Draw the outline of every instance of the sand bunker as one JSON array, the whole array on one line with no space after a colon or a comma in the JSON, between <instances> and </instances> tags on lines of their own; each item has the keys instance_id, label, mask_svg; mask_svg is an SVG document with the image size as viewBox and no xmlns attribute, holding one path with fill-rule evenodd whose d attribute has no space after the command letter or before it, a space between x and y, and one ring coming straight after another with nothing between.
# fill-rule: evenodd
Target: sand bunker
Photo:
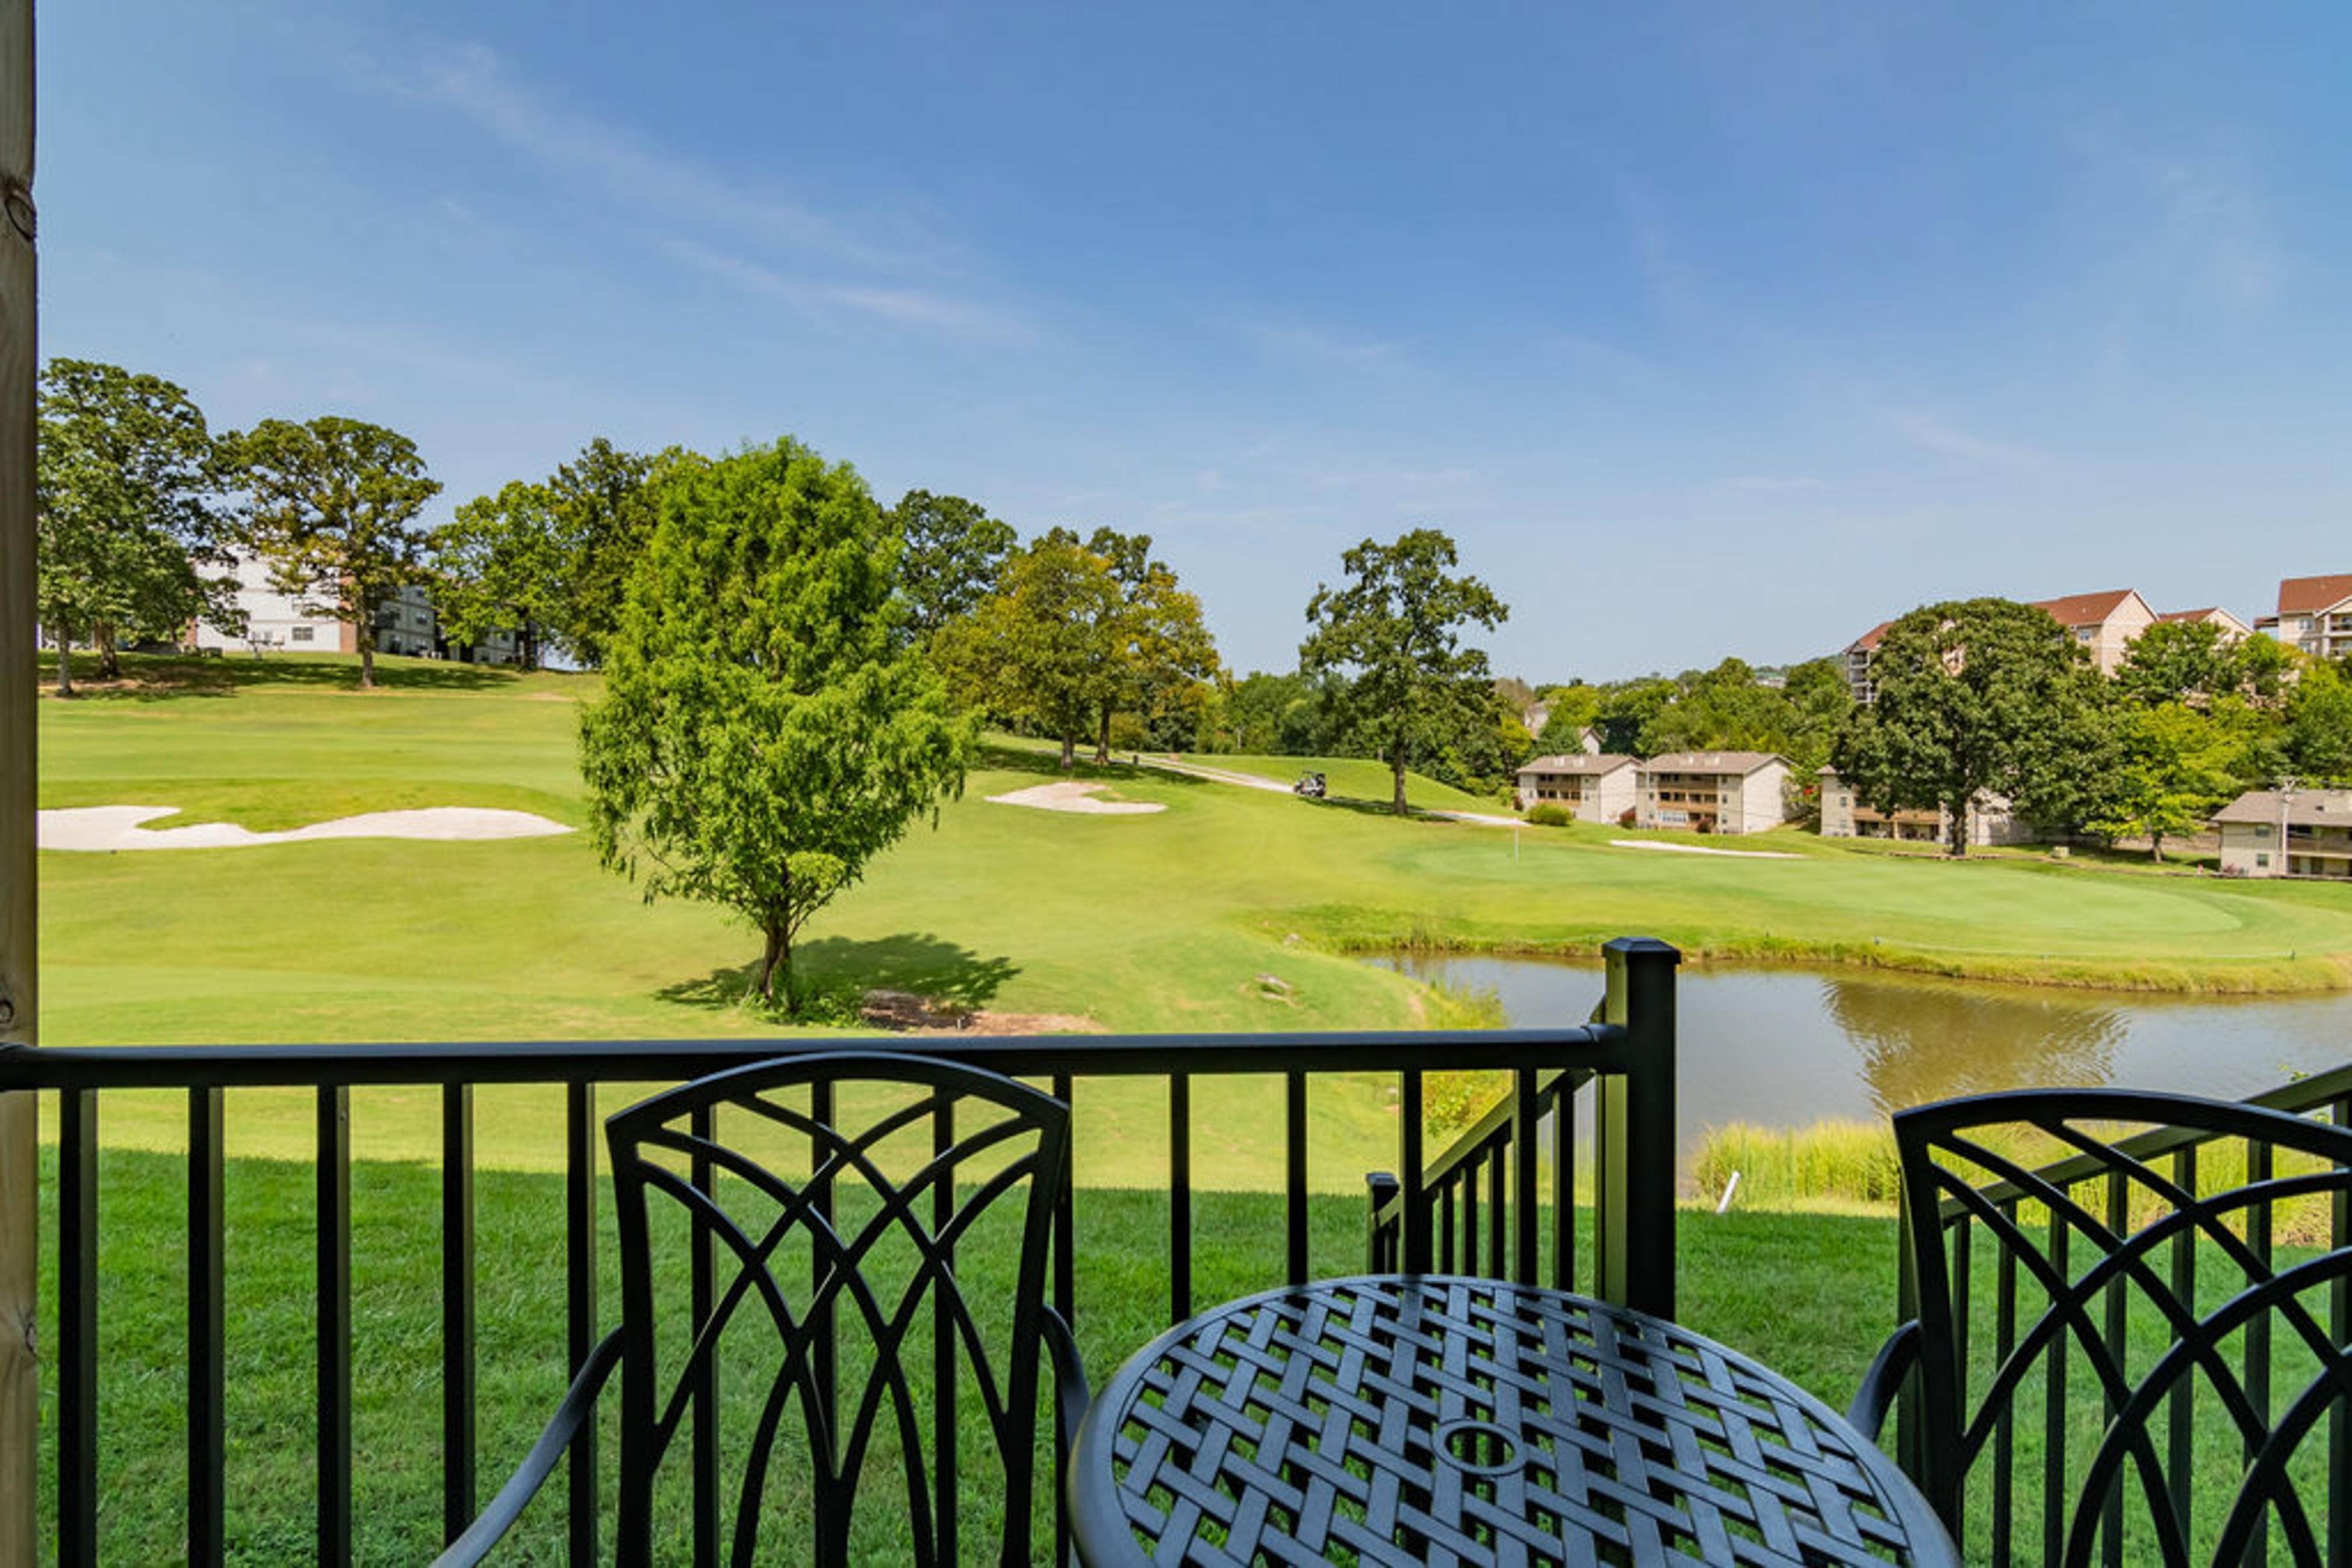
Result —
<instances>
[{"instance_id":1,"label":"sand bunker","mask_svg":"<svg viewBox=\"0 0 2352 1568\"><path fill-rule=\"evenodd\" d=\"M1166 809L1164 803L1107 801L1092 797L1108 786L1099 784L1073 781L1064 781L1031 787L988 798L991 804L1004 804L1053 811L1085 814L1133 815L1158 813Z\"/></svg>"},{"instance_id":2,"label":"sand bunker","mask_svg":"<svg viewBox=\"0 0 2352 1568\"><path fill-rule=\"evenodd\" d=\"M150 819L173 815L176 807L143 805L117 805L39 811L37 815L38 847L47 850L101 852L183 848L210 848L350 838L398 838L440 840L478 840L541 837L570 833L572 828L529 812L488 808L439 807L371 813L318 823L286 831L257 832L230 824L214 823L152 830L140 826Z\"/></svg>"},{"instance_id":3,"label":"sand bunker","mask_svg":"<svg viewBox=\"0 0 2352 1568\"><path fill-rule=\"evenodd\" d=\"M1612 840L1609 841L1613 847L1681 853L1749 858L1800 859L1805 857L1787 852L1729 850L1673 842L1643 840Z\"/></svg>"}]
</instances>

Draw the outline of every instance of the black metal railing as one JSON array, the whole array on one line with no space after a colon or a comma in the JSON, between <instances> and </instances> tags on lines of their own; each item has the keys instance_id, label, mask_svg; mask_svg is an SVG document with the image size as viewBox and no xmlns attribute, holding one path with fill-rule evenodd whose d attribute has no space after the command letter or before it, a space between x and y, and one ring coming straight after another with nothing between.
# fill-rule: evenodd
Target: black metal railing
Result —
<instances>
[{"instance_id":1,"label":"black metal railing","mask_svg":"<svg viewBox=\"0 0 2352 1568\"><path fill-rule=\"evenodd\" d=\"M1574 1202L1551 1205L1552 1236L1543 1236L1538 1191L1573 1194L1580 1162L1574 1094L1597 1078L1592 1135L1593 1294L1667 1319L1675 1309L1675 949L1651 939L1618 939L1605 947L1608 984L1593 1022L1626 1031L1627 1050L1640 1069L1601 1075L1594 1066L1517 1070L1505 1097L1424 1167L1412 1146L1400 1152L1404 1179L1385 1171L1370 1173L1368 1266L1374 1270L1462 1272L1538 1284L1547 1250L1555 1287L1572 1289L1578 1284Z\"/></svg>"},{"instance_id":2,"label":"black metal railing","mask_svg":"<svg viewBox=\"0 0 2352 1568\"><path fill-rule=\"evenodd\" d=\"M230 1481L226 1457L225 1102L228 1089L296 1087L316 1093L316 1550L321 1562L349 1561L352 1539L352 1087L426 1085L440 1089L442 1504L445 1540L457 1535L483 1500L476 1443L475 1087L542 1084L563 1091L566 1365L576 1372L607 1327L598 1297L600 1084L670 1085L806 1047L772 1040L0 1049L0 1091L57 1094L58 1342L55 1359L57 1559L69 1564L100 1560L100 1322L99 1170L102 1104L110 1091L186 1091L186 1557L198 1564L223 1560ZM1470 1256L1437 1240L1444 1194L1459 1190L1469 1154L1424 1174L1422 1080L1429 1070L1504 1070L1524 1090L1507 1151L1517 1175L1499 1193L1526 1270L1541 1190L1532 1161L1538 1117L1553 1117L1567 1157L1552 1204L1562 1236L1574 1201L1570 1095L1586 1081L1598 1085L1592 1152L1598 1266L1580 1283L1572 1245L1554 1262L1557 1280L1644 1310L1671 1310L1675 1191L1673 948L1632 939L1610 944L1605 1021L1577 1027L1351 1035L1067 1037L821 1042L822 1047L914 1051L1041 1082L1072 1108L1085 1161L1085 1079L1156 1078L1168 1085L1168 1320L1193 1313L1192 1082L1209 1076L1269 1075L1284 1084L1284 1272L1277 1284L1308 1279L1308 1084L1338 1075L1396 1074L1399 1095L1398 1168L1391 1266L1410 1269L1465 1267ZM566 1531L572 1561L596 1558L602 1500L594 1429L583 1429L572 1451ZM1057 1215L1052 1286L1055 1308L1076 1321L1076 1255L1086 1236L1081 1188ZM1501 1251L1487 1250L1479 1265L1499 1272Z\"/></svg>"},{"instance_id":3,"label":"black metal railing","mask_svg":"<svg viewBox=\"0 0 2352 1568\"><path fill-rule=\"evenodd\" d=\"M1930 1447L1948 1440L1954 1530L1973 1562L2061 1561L2093 1516L2076 1514L2088 1449L2120 1430L2132 1434L2130 1485L2161 1478L2168 1528L2186 1543L2229 1510L2239 1478L2228 1464L2242 1442L2248 1465L2285 1414L2273 1400L2311 1375L2311 1344L2293 1331L2273 1332L2273 1316L2301 1322L2312 1337L2352 1347L2352 1188L2343 1153L2314 1156L2239 1126L2212 1130L2184 1110L2180 1122L2109 1139L2065 1128L2077 1152L1937 1201L1935 1267L1950 1319L1947 1353L1970 1429L1948 1432L1927 1412L1916 1367L1902 1391L1897 1454L1915 1477L1932 1469ZM2338 1371L2323 1424L2303 1453L2312 1554L2290 1550L2287 1561L2352 1564L2352 1405ZM2352 1065L2252 1095L2242 1103L2352 1130ZM2098 1562L2118 1568L2158 1548L2125 1529L2126 1482L2116 1479L2095 1519ZM1906 1183L1898 1313L1906 1322L1921 1316L1926 1228L1915 1226ZM2153 1365L2167 1354L2190 1363L2140 1426L2116 1418ZM1990 1142L1968 1145L1973 1168L2026 1170L2026 1162ZM2274 1475L2267 1484L2282 1497L2298 1483ZM2300 1273L2276 1253L2315 1258ZM2244 1561L2263 1562L2260 1532ZM2210 1474L2225 1474L2230 1485L2212 1494Z\"/></svg>"}]
</instances>

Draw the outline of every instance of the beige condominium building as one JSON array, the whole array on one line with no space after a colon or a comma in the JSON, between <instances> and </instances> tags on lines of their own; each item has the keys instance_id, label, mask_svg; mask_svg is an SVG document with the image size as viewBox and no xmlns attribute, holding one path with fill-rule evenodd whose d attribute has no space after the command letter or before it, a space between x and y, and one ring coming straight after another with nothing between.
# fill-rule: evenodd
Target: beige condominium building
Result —
<instances>
[{"instance_id":1,"label":"beige condominium building","mask_svg":"<svg viewBox=\"0 0 2352 1568\"><path fill-rule=\"evenodd\" d=\"M1578 820L1600 824L1621 824L1635 810L1640 763L1631 756L1583 752L1537 758L1524 764L1517 772L1517 804L1522 811L1540 804L1555 804L1569 809Z\"/></svg>"},{"instance_id":2,"label":"beige condominium building","mask_svg":"<svg viewBox=\"0 0 2352 1568\"><path fill-rule=\"evenodd\" d=\"M2220 867L2225 876L2352 879L2352 790L2314 789L2291 791L2252 791L2242 795L2212 817L2220 836Z\"/></svg>"},{"instance_id":3,"label":"beige condominium building","mask_svg":"<svg viewBox=\"0 0 2352 1568\"><path fill-rule=\"evenodd\" d=\"M2159 619L2217 619L2243 635L2247 627L2226 611L2211 608L2158 617L2136 590L2122 589L2029 602L2052 616L2084 648L2102 675L2113 675L2123 660L2129 642ZM1875 699L1871 667L1876 649L1892 622L1883 620L1847 646L1842 656L1845 678L1856 700L1866 704Z\"/></svg>"},{"instance_id":4,"label":"beige condominium building","mask_svg":"<svg viewBox=\"0 0 2352 1568\"><path fill-rule=\"evenodd\" d=\"M1942 809L1899 809L1889 814L1863 804L1853 786L1843 780L1832 767L1820 769L1820 834L1825 837L1861 837L1937 843L1946 842L1949 818ZM2032 826L2014 816L2005 797L1984 791L1969 806L1965 842L1973 847L2030 843L2037 837Z\"/></svg>"},{"instance_id":5,"label":"beige condominium building","mask_svg":"<svg viewBox=\"0 0 2352 1568\"><path fill-rule=\"evenodd\" d=\"M2227 610L2217 605L2164 613L2156 616L2158 624L2173 623L2210 624L2220 627L2226 641L2236 641L2252 635L2252 627Z\"/></svg>"},{"instance_id":6,"label":"beige condominium building","mask_svg":"<svg viewBox=\"0 0 2352 1568\"><path fill-rule=\"evenodd\" d=\"M2284 579L2279 585L2276 614L2258 618L2254 627L2303 652L2324 658L2352 655L2352 574Z\"/></svg>"},{"instance_id":7,"label":"beige condominium building","mask_svg":"<svg viewBox=\"0 0 2352 1568\"><path fill-rule=\"evenodd\" d=\"M1787 760L1776 754L1753 752L1685 752L1658 755L1642 765L1636 805L1636 826L1645 828L1674 828L1722 834L1744 834L1765 830L1787 820L1786 786L1790 770Z\"/></svg>"}]
</instances>

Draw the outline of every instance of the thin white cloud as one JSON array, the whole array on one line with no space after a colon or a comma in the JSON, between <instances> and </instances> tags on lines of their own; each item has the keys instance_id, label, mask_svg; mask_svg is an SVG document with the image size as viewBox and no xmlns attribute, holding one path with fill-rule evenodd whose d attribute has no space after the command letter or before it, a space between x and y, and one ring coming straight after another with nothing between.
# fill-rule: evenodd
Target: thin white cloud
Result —
<instances>
[{"instance_id":1,"label":"thin white cloud","mask_svg":"<svg viewBox=\"0 0 2352 1568\"><path fill-rule=\"evenodd\" d=\"M657 151L622 127L545 100L509 76L494 50L469 42L425 52L424 64L394 85L473 125L557 179L600 194L619 211L664 219L656 248L673 260L812 312L845 310L910 326L999 340L1027 331L1012 314L921 280L941 268L943 247L917 226L846 222L784 194L699 162ZM873 274L824 281L803 275L814 272Z\"/></svg>"},{"instance_id":2,"label":"thin white cloud","mask_svg":"<svg viewBox=\"0 0 2352 1568\"><path fill-rule=\"evenodd\" d=\"M2021 444L2003 440L1975 430L1939 410L1916 406L1880 405L1872 411L1880 424L1917 445L1983 466L2012 470L2052 467L2056 460L2048 454Z\"/></svg>"},{"instance_id":3,"label":"thin white cloud","mask_svg":"<svg viewBox=\"0 0 2352 1568\"><path fill-rule=\"evenodd\" d=\"M429 53L415 80L423 94L554 172L603 191L623 210L663 208L702 222L730 226L784 246L872 264L897 264L905 258L848 232L839 222L777 193L761 191L696 162L656 153L620 127L543 101L507 76L494 50L469 42Z\"/></svg>"},{"instance_id":4,"label":"thin white cloud","mask_svg":"<svg viewBox=\"0 0 2352 1568\"><path fill-rule=\"evenodd\" d=\"M1765 494L1794 493L1816 490L1825 488L1825 481L1814 476L1741 475L1719 480L1718 489Z\"/></svg>"},{"instance_id":5,"label":"thin white cloud","mask_svg":"<svg viewBox=\"0 0 2352 1568\"><path fill-rule=\"evenodd\" d=\"M815 312L845 308L900 324L940 329L966 336L1005 341L1026 334L1024 324L1005 312L918 288L843 285L798 279L738 255L678 237L661 240L658 247L676 261L724 279L750 292L778 300L801 310Z\"/></svg>"}]
</instances>

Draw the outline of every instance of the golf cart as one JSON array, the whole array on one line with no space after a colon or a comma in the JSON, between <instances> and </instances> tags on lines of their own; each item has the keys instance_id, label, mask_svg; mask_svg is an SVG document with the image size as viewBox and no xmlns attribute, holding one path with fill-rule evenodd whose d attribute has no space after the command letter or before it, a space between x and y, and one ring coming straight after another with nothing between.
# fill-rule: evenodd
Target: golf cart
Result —
<instances>
[{"instance_id":1,"label":"golf cart","mask_svg":"<svg viewBox=\"0 0 2352 1568\"><path fill-rule=\"evenodd\" d=\"M1321 800L1326 798L1328 791L1325 773L1318 772L1309 772L1303 774L1292 786L1294 794L1309 800Z\"/></svg>"}]
</instances>

